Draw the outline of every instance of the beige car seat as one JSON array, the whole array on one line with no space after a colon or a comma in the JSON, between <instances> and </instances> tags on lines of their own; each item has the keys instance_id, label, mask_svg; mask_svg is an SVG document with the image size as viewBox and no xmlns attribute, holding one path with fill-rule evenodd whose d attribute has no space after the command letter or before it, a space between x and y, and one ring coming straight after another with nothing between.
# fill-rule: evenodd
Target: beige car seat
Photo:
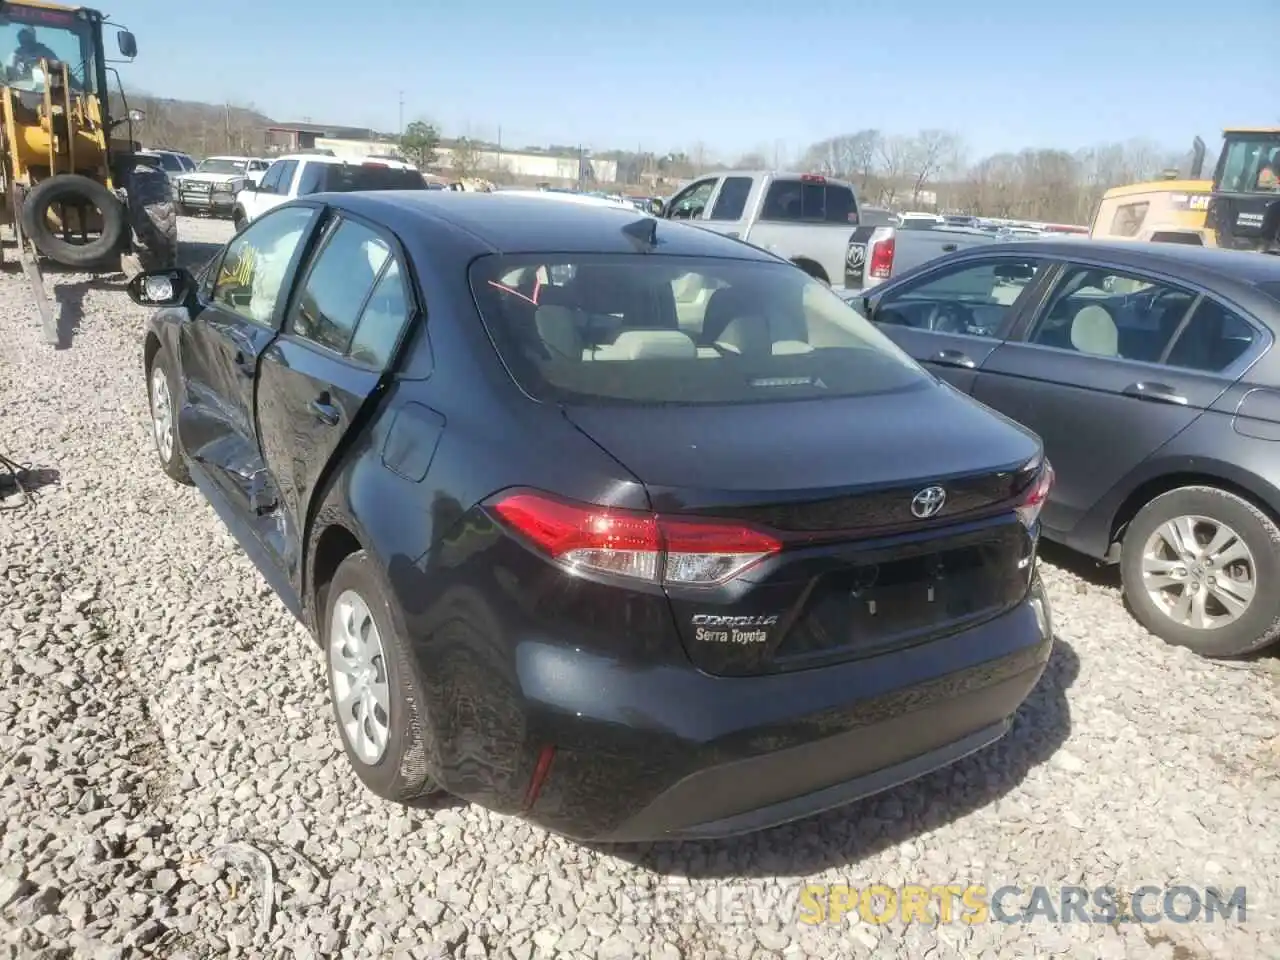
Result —
<instances>
[{"instance_id":1,"label":"beige car seat","mask_svg":"<svg viewBox=\"0 0 1280 960\"><path fill-rule=\"evenodd\" d=\"M1118 328L1109 311L1100 305L1087 305L1079 310L1073 318L1070 331L1071 344L1077 352L1104 357L1118 357Z\"/></svg>"}]
</instances>

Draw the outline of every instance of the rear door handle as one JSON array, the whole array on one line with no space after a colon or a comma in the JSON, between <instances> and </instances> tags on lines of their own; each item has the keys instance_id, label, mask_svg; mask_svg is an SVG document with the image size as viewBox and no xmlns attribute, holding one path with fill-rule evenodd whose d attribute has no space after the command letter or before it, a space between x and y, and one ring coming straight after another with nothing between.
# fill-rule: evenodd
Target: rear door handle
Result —
<instances>
[{"instance_id":1,"label":"rear door handle","mask_svg":"<svg viewBox=\"0 0 1280 960\"><path fill-rule=\"evenodd\" d=\"M936 364L971 369L976 369L976 363L966 355L959 351L951 350L943 350L930 357L929 362Z\"/></svg>"},{"instance_id":2,"label":"rear door handle","mask_svg":"<svg viewBox=\"0 0 1280 960\"><path fill-rule=\"evenodd\" d=\"M1180 394L1172 387L1164 383L1143 381L1131 384L1122 391L1124 395L1147 401L1179 405L1185 405L1189 402L1186 397Z\"/></svg>"},{"instance_id":3,"label":"rear door handle","mask_svg":"<svg viewBox=\"0 0 1280 960\"><path fill-rule=\"evenodd\" d=\"M953 252L957 250L957 244L953 243L948 243L941 246L942 252Z\"/></svg>"},{"instance_id":4,"label":"rear door handle","mask_svg":"<svg viewBox=\"0 0 1280 960\"><path fill-rule=\"evenodd\" d=\"M327 391L309 403L308 408L312 414L317 419L330 426L337 425L342 417L340 411L331 401Z\"/></svg>"}]
</instances>

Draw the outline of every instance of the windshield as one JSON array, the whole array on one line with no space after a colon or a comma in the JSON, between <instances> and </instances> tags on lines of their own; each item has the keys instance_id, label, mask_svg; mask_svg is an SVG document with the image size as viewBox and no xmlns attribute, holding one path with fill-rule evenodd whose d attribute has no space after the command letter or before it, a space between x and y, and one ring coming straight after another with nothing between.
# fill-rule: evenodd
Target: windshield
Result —
<instances>
[{"instance_id":1,"label":"windshield","mask_svg":"<svg viewBox=\"0 0 1280 960\"><path fill-rule=\"evenodd\" d=\"M1232 193L1272 193L1280 191L1280 133L1271 133L1229 139L1220 161L1220 191Z\"/></svg>"},{"instance_id":2,"label":"windshield","mask_svg":"<svg viewBox=\"0 0 1280 960\"><path fill-rule=\"evenodd\" d=\"M85 21L78 19L74 12L6 4L0 18L0 53L6 82L17 90L41 92L46 88L39 70L39 62L42 58L65 63L68 67L72 88L78 92L97 92L96 65L90 25Z\"/></svg>"},{"instance_id":3,"label":"windshield","mask_svg":"<svg viewBox=\"0 0 1280 960\"><path fill-rule=\"evenodd\" d=\"M374 190L424 189L426 185L422 175L418 170L388 167L371 164L324 164L322 192L348 192Z\"/></svg>"},{"instance_id":4,"label":"windshield","mask_svg":"<svg viewBox=\"0 0 1280 960\"><path fill-rule=\"evenodd\" d=\"M224 174L244 174L247 169L247 161L221 158L210 158L201 162L195 170L199 173Z\"/></svg>"},{"instance_id":5,"label":"windshield","mask_svg":"<svg viewBox=\"0 0 1280 960\"><path fill-rule=\"evenodd\" d=\"M183 171L184 168L177 156L170 154L159 154L158 158L162 167L167 171Z\"/></svg>"},{"instance_id":6,"label":"windshield","mask_svg":"<svg viewBox=\"0 0 1280 960\"><path fill-rule=\"evenodd\" d=\"M503 361L519 385L534 399L571 403L612 404L735 404L876 394L911 389L930 382L926 372L826 286L788 265L737 260L703 259L635 254L611 256L485 256L474 262L469 276L481 317Z\"/></svg>"}]
</instances>

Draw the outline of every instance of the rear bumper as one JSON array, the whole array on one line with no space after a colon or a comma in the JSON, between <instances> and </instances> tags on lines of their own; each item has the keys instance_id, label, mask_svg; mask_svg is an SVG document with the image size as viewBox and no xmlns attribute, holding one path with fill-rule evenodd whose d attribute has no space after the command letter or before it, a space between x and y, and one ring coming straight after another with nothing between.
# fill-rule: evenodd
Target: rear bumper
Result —
<instances>
[{"instance_id":1,"label":"rear bumper","mask_svg":"<svg viewBox=\"0 0 1280 960\"><path fill-rule=\"evenodd\" d=\"M475 729L435 730L452 762L438 772L443 787L460 795L520 815L549 829L584 841L619 842L723 837L767 828L834 808L916 778L998 740L1043 673L1053 645L1047 598L1037 578L1026 600L1008 613L958 634L874 658L785 674L740 678L713 677L691 668L637 668L563 647L531 642L517 647L512 690L498 680L486 693L506 701L488 715L503 718L501 736L480 740ZM538 762L554 749L553 760L536 796L529 790ZM458 737L469 739L467 750L456 747Z\"/></svg>"}]
</instances>

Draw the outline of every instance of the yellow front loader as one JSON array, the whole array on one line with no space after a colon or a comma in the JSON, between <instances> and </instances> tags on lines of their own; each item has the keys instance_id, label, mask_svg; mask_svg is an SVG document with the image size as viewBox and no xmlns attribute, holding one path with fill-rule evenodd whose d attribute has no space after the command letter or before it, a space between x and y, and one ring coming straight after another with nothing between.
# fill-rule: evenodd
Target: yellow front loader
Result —
<instances>
[{"instance_id":1,"label":"yellow front loader","mask_svg":"<svg viewBox=\"0 0 1280 960\"><path fill-rule=\"evenodd\" d=\"M57 342L52 306L45 294L39 267L42 260L85 272L132 272L174 266L177 256L177 219L169 180L155 159L140 154L132 135L132 116L112 118L110 111L103 33L109 22L96 10L31 0L0 0L0 175L3 189L0 222L11 226L17 241L18 255L35 291L48 339ZM130 32L116 27L120 55L131 60L136 54L136 40ZM127 138L117 138L117 130L127 123Z\"/></svg>"}]
</instances>

